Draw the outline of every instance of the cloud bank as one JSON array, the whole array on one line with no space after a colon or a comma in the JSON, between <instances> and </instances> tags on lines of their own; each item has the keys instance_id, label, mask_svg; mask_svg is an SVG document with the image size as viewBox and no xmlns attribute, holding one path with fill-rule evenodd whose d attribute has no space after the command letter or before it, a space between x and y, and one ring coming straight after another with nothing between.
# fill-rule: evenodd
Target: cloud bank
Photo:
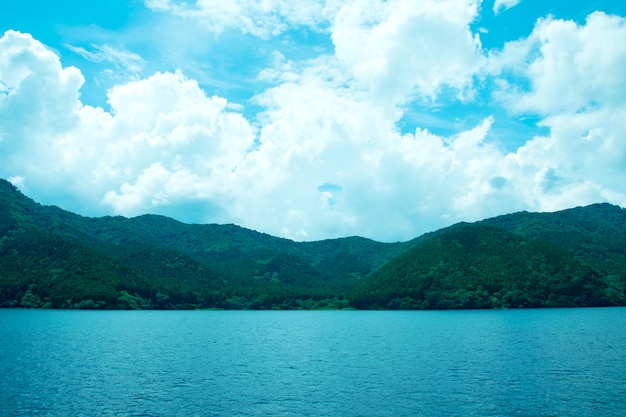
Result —
<instances>
[{"instance_id":1,"label":"cloud bank","mask_svg":"<svg viewBox=\"0 0 626 417\"><path fill-rule=\"evenodd\" d=\"M484 50L471 25L478 16L480 2L463 0L409 2L391 1L310 2L306 13L287 2L232 2L216 11L212 2L181 3L164 0L151 0L146 4L162 13L200 22L218 33L232 28L263 39L300 27L328 33L334 48L310 59L291 60L274 50L268 67L258 69L258 80L266 86L249 103L262 109L253 116L245 116L240 107L217 95L209 96L194 79L177 70L159 72L109 89L107 95L110 111L81 103L80 90L85 80L79 68L64 66L58 55L28 34L10 31L0 37L0 176L13 179L25 192L87 215L111 213L132 216L148 212L161 213L192 222L231 222L272 234L300 240L359 235L387 241L407 239L461 220L473 220L517 210L553 210L601 201L626 205L626 77L626 29L624 17L592 13L584 24L553 18L540 19L527 38L506 43L502 50ZM465 104L475 101L490 84L489 98L512 117L536 117L549 134L532 137L512 152L504 152L490 136L497 116L486 116L473 127L444 137L421 127L405 133L397 126L408 106L436 109L444 100ZM143 62L138 55L99 49L81 52L96 60L120 60L124 66ZM504 8L516 2L500 2Z\"/></svg>"}]
</instances>

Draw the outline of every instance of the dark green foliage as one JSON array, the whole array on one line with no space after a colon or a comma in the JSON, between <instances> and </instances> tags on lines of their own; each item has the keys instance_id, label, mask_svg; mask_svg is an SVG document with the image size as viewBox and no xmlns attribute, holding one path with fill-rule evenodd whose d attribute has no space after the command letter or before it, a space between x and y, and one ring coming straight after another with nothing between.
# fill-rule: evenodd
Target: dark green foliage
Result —
<instances>
[{"instance_id":1,"label":"dark green foliage","mask_svg":"<svg viewBox=\"0 0 626 417\"><path fill-rule=\"evenodd\" d=\"M70 213L55 207L41 206L21 194L8 182L0 180L0 306L71 308L150 308L165 309L208 308L285 309L345 307L347 291L359 279L399 252L400 245L388 245L361 238L341 239L320 244L298 243L245 229L234 225L187 225L162 216L146 215L131 219L120 217L87 218ZM377 256L362 256L363 251Z\"/></svg>"},{"instance_id":2,"label":"dark green foliage","mask_svg":"<svg viewBox=\"0 0 626 417\"><path fill-rule=\"evenodd\" d=\"M390 262L358 286L353 293L353 304L359 308L391 308L430 309L537 307L597 306L624 305L623 293L602 279L599 273L554 242L528 239L492 226L480 224L459 224L434 235Z\"/></svg>"},{"instance_id":3,"label":"dark green foliage","mask_svg":"<svg viewBox=\"0 0 626 417\"><path fill-rule=\"evenodd\" d=\"M512 232L521 236L534 240L550 241L572 254L585 264L590 265L602 275L609 277L623 292L626 279L626 210L609 204L596 204L583 208L570 209L555 213L532 213L522 212L488 219L483 222Z\"/></svg>"},{"instance_id":4,"label":"dark green foliage","mask_svg":"<svg viewBox=\"0 0 626 417\"><path fill-rule=\"evenodd\" d=\"M92 250L53 234L43 231L22 231L6 241L0 246L0 276L1 292L0 305L7 306L70 308L84 300L91 300L102 308L119 308L117 287L129 284L140 285L132 271ZM40 300L42 305L34 305L34 299Z\"/></svg>"},{"instance_id":5,"label":"dark green foliage","mask_svg":"<svg viewBox=\"0 0 626 417\"><path fill-rule=\"evenodd\" d=\"M8 182L0 180L0 307L118 309L181 309L204 308L251 309L387 308L391 309L541 307L606 305L625 305L626 257L626 215L623 209L604 204L549 214L519 213L486 220L472 225L461 224L421 236L409 242L388 244L357 237L300 243L267 235L233 225L189 225L162 216L146 215L131 219L120 217L86 218L55 207L41 206L20 193Z\"/></svg>"}]
</instances>

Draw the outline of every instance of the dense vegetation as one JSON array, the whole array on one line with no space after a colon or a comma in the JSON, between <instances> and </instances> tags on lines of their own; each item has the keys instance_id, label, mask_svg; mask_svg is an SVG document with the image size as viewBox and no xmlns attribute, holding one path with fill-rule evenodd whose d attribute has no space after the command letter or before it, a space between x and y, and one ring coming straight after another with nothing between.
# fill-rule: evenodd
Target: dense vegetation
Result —
<instances>
[{"instance_id":1,"label":"dense vegetation","mask_svg":"<svg viewBox=\"0 0 626 417\"><path fill-rule=\"evenodd\" d=\"M435 235L387 264L359 285L354 291L353 300L356 307L363 308L446 309L469 308L550 307L583 306L606 306L624 303L623 291L618 287L608 285L598 272L575 257L569 252L550 241L527 239L501 229L481 224L461 224Z\"/></svg>"},{"instance_id":2,"label":"dense vegetation","mask_svg":"<svg viewBox=\"0 0 626 417\"><path fill-rule=\"evenodd\" d=\"M297 243L231 225L187 225L162 216L146 215L131 219L120 217L86 218L57 208L39 205L18 192L10 183L0 180L0 306L71 308L153 308L170 309L205 308L250 309L341 308L349 306L347 295L357 281L406 249L409 244L385 244L358 237L315 242Z\"/></svg>"},{"instance_id":3,"label":"dense vegetation","mask_svg":"<svg viewBox=\"0 0 626 417\"><path fill-rule=\"evenodd\" d=\"M53 207L39 205L23 195L7 181L0 180L0 307L95 308L120 309L182 309L205 308L250 309L374 308L402 309L485 308L626 305L624 294L626 271L626 212L618 207L602 204L550 214L518 213L469 224L460 224L401 243L382 243L358 237L309 242L295 242L231 225L188 225L162 216L146 215L130 219L119 217L87 218Z\"/></svg>"}]
</instances>

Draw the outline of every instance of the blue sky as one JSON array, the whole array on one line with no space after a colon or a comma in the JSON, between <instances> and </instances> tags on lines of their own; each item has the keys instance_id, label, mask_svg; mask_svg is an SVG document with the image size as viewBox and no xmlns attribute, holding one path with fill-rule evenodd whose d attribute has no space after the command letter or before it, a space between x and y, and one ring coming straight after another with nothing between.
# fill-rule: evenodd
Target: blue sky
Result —
<instances>
[{"instance_id":1,"label":"blue sky","mask_svg":"<svg viewBox=\"0 0 626 417\"><path fill-rule=\"evenodd\" d=\"M283 0L217 2L213 1L139 0L86 3L77 1L24 1L4 5L0 20L0 173L34 199L86 215L159 213L192 223L233 223L297 241L359 235L385 241L404 240L459 221L471 221L519 210L550 211L603 201L626 206L626 137L626 4L617 1L457 0L366 0L291 2Z\"/></svg>"}]
</instances>

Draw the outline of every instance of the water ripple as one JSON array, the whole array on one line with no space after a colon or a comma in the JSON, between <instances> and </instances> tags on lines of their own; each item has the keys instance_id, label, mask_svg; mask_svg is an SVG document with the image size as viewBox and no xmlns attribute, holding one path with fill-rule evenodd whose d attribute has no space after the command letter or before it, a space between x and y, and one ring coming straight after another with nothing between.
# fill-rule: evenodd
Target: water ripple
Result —
<instances>
[{"instance_id":1,"label":"water ripple","mask_svg":"<svg viewBox=\"0 0 626 417\"><path fill-rule=\"evenodd\" d=\"M0 310L0 416L396 416L618 416L626 406L626 309L590 309L463 312L97 312Z\"/></svg>"}]
</instances>

